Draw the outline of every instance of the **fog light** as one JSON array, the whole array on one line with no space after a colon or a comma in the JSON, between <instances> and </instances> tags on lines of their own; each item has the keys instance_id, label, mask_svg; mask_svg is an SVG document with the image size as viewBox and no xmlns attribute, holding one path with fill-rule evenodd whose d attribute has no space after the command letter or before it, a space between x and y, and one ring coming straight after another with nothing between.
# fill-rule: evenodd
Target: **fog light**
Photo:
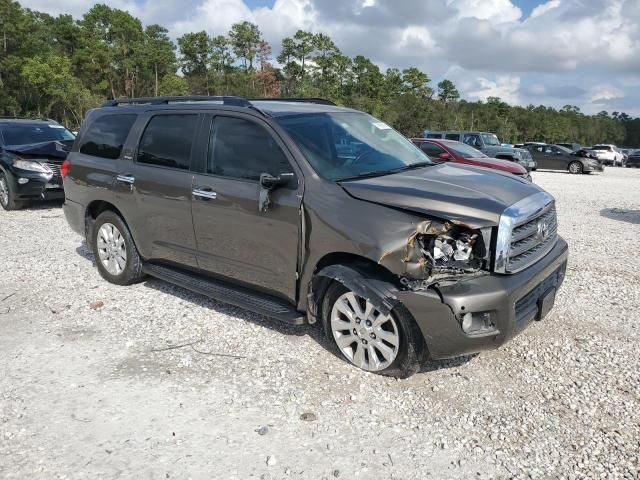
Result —
<instances>
[{"instance_id":1,"label":"fog light","mask_svg":"<svg viewBox=\"0 0 640 480\"><path fill-rule=\"evenodd\" d=\"M19 184L23 185L29 182L29 179L25 178L19 178L18 181Z\"/></svg>"},{"instance_id":2,"label":"fog light","mask_svg":"<svg viewBox=\"0 0 640 480\"><path fill-rule=\"evenodd\" d=\"M467 313L462 316L462 328L464 332L468 332L472 328L473 322L473 314L471 313Z\"/></svg>"},{"instance_id":3,"label":"fog light","mask_svg":"<svg viewBox=\"0 0 640 480\"><path fill-rule=\"evenodd\" d=\"M464 314L460 317L461 321L461 326L464 332L468 334L484 334L496 330L495 326L492 322L490 312L477 312L473 313L469 312Z\"/></svg>"}]
</instances>

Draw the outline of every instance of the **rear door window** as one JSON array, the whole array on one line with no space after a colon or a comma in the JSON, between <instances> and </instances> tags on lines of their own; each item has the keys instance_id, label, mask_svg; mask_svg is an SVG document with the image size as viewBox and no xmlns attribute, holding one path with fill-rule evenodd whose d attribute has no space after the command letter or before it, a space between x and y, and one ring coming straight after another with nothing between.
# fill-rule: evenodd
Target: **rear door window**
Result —
<instances>
[{"instance_id":1,"label":"rear door window","mask_svg":"<svg viewBox=\"0 0 640 480\"><path fill-rule=\"evenodd\" d=\"M118 159L131 129L137 118L137 114L115 114L102 116L98 118L90 124L82 136L79 151L83 154L108 159Z\"/></svg>"},{"instance_id":2,"label":"rear door window","mask_svg":"<svg viewBox=\"0 0 640 480\"><path fill-rule=\"evenodd\" d=\"M463 142L468 145L469 145L475 148L482 148L482 143L479 135L475 134L465 134L463 138Z\"/></svg>"},{"instance_id":3,"label":"rear door window","mask_svg":"<svg viewBox=\"0 0 640 480\"><path fill-rule=\"evenodd\" d=\"M138 163L189 171L190 167L191 152L194 136L197 130L198 114L160 114L152 117L147 126L140 140L137 156Z\"/></svg>"},{"instance_id":4,"label":"rear door window","mask_svg":"<svg viewBox=\"0 0 640 480\"><path fill-rule=\"evenodd\" d=\"M433 143L425 142L421 142L419 145L420 149L430 157L435 159L439 159L438 158L440 154L445 153L445 149Z\"/></svg>"},{"instance_id":5,"label":"rear door window","mask_svg":"<svg viewBox=\"0 0 640 480\"><path fill-rule=\"evenodd\" d=\"M283 151L272 135L263 127L251 121L239 118L219 116L215 118L213 125L209 143L209 150L207 162L207 173L215 175L253 181L258 181L262 173L267 173L276 176L282 173L291 173L292 169Z\"/></svg>"}]
</instances>

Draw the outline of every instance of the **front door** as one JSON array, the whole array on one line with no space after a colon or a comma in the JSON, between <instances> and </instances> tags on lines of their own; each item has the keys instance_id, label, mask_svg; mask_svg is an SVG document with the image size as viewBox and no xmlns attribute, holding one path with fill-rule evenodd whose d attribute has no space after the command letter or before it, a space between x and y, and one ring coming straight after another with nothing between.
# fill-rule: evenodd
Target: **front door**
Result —
<instances>
[{"instance_id":1,"label":"front door","mask_svg":"<svg viewBox=\"0 0 640 480\"><path fill-rule=\"evenodd\" d=\"M127 152L117 179L119 196L132 197L129 201L119 202L127 210L122 213L135 230L134 234L140 254L147 260L197 269L196 245L191 214L191 194L193 179L191 168L192 151L196 130L203 116L192 113L164 113L152 114L144 119L145 123L139 136L137 147Z\"/></svg>"},{"instance_id":2,"label":"front door","mask_svg":"<svg viewBox=\"0 0 640 480\"><path fill-rule=\"evenodd\" d=\"M292 301L296 300L298 253L300 234L300 209L303 187L302 179L284 145L268 124L248 115L226 113L213 118L206 133L208 148L203 152L202 173L195 175L193 190L193 218L198 250L198 262L201 269L209 273L270 292ZM270 196L270 205L266 211L259 211L260 176L263 172L276 176L282 173L296 173L295 178L286 186L273 191Z\"/></svg>"}]
</instances>

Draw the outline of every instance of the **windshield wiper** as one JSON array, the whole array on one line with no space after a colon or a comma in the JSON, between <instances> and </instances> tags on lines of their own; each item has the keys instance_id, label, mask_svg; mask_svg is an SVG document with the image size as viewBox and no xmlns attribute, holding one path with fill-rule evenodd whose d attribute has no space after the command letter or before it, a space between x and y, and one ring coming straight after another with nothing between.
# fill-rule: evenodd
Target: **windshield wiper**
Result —
<instances>
[{"instance_id":1,"label":"windshield wiper","mask_svg":"<svg viewBox=\"0 0 640 480\"><path fill-rule=\"evenodd\" d=\"M388 175L418 168L435 165L436 163L429 161L424 161L392 169L367 171L361 173L353 176L341 178L336 181L347 181L374 177Z\"/></svg>"}]
</instances>

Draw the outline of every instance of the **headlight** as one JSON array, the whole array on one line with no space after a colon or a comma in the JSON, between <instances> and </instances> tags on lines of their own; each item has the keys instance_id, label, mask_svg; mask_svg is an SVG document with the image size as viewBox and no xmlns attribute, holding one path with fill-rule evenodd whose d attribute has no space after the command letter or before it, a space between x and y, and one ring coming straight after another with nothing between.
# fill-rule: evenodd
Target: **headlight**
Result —
<instances>
[{"instance_id":1,"label":"headlight","mask_svg":"<svg viewBox=\"0 0 640 480\"><path fill-rule=\"evenodd\" d=\"M13 166L19 169L37 172L42 173L51 173L51 170L46 166L36 161L32 161L19 159L15 159L13 162Z\"/></svg>"}]
</instances>

